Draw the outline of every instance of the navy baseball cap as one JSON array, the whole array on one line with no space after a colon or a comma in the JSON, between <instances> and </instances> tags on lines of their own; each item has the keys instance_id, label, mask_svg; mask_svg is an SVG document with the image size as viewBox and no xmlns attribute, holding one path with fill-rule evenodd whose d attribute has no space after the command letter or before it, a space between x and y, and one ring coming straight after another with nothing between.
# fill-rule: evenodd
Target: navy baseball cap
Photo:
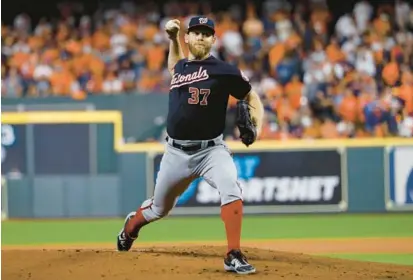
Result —
<instances>
[{"instance_id":1,"label":"navy baseball cap","mask_svg":"<svg viewBox=\"0 0 413 280\"><path fill-rule=\"evenodd\" d=\"M214 35L215 33L215 25L213 20L207 17L203 16L196 16L191 18L188 27L188 32L193 28L202 26L210 29L210 31L211 29Z\"/></svg>"}]
</instances>

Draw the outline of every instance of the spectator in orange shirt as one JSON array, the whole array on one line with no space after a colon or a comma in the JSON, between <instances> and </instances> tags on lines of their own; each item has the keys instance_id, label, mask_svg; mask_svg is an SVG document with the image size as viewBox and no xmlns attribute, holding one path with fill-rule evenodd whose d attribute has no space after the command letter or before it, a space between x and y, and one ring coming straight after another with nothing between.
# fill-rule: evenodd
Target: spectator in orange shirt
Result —
<instances>
[{"instance_id":1,"label":"spectator in orange shirt","mask_svg":"<svg viewBox=\"0 0 413 280\"><path fill-rule=\"evenodd\" d=\"M280 100L276 106L276 112L280 123L287 122L291 121L295 116L296 113L297 115L297 111L293 109L288 98L288 96L284 95L280 97Z\"/></svg>"},{"instance_id":2,"label":"spectator in orange shirt","mask_svg":"<svg viewBox=\"0 0 413 280\"><path fill-rule=\"evenodd\" d=\"M335 63L343 61L345 58L345 56L340 47L336 38L334 37L333 36L330 40L330 44L328 45L326 49L326 53L327 57L330 62Z\"/></svg>"},{"instance_id":3,"label":"spectator in orange shirt","mask_svg":"<svg viewBox=\"0 0 413 280\"><path fill-rule=\"evenodd\" d=\"M385 66L382 72L383 79L387 86L394 86L399 79L400 75L399 72L400 70L395 57L391 57L391 61Z\"/></svg>"},{"instance_id":4,"label":"spectator in orange shirt","mask_svg":"<svg viewBox=\"0 0 413 280\"><path fill-rule=\"evenodd\" d=\"M404 109L405 107L405 113L408 114L412 114L413 112L413 76L411 72L409 71L404 71L402 75L402 84L396 91L395 89L396 94L395 95L402 99L405 104Z\"/></svg>"},{"instance_id":5,"label":"spectator in orange shirt","mask_svg":"<svg viewBox=\"0 0 413 280\"><path fill-rule=\"evenodd\" d=\"M242 30L247 37L251 40L258 39L263 35L264 31L264 27L263 23L257 16L254 6L250 4L250 5L247 6L247 17L242 26Z\"/></svg>"},{"instance_id":6,"label":"spectator in orange shirt","mask_svg":"<svg viewBox=\"0 0 413 280\"><path fill-rule=\"evenodd\" d=\"M297 110L300 109L303 90L303 84L300 80L298 74L294 75L292 79L285 87L285 93L288 97L291 105L293 109Z\"/></svg>"},{"instance_id":7,"label":"spectator in orange shirt","mask_svg":"<svg viewBox=\"0 0 413 280\"><path fill-rule=\"evenodd\" d=\"M54 73L51 75L50 80L51 85L52 89L52 93L55 95L69 95L71 92L71 86L74 81L75 80L73 75L68 69L64 69L62 64L57 64L54 68Z\"/></svg>"},{"instance_id":8,"label":"spectator in orange shirt","mask_svg":"<svg viewBox=\"0 0 413 280\"><path fill-rule=\"evenodd\" d=\"M337 125L333 120L329 118L326 118L322 120L322 123L320 128L320 132L321 138L329 139L338 138L339 138L339 134L337 130Z\"/></svg>"},{"instance_id":9,"label":"spectator in orange shirt","mask_svg":"<svg viewBox=\"0 0 413 280\"><path fill-rule=\"evenodd\" d=\"M357 108L358 102L352 91L350 89L346 89L348 90L345 90L344 96L338 108L338 111L343 120L350 122L355 122L357 119Z\"/></svg>"},{"instance_id":10,"label":"spectator in orange shirt","mask_svg":"<svg viewBox=\"0 0 413 280\"><path fill-rule=\"evenodd\" d=\"M148 44L148 48L146 60L147 62L147 68L150 70L160 70L165 60L165 47L162 45L157 41L156 41L152 44Z\"/></svg>"}]
</instances>

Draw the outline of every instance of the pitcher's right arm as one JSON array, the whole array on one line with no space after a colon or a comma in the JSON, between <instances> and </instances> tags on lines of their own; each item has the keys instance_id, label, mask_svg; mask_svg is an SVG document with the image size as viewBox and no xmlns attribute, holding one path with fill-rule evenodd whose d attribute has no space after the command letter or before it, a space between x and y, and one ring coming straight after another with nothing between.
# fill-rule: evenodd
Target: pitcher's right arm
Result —
<instances>
[{"instance_id":1,"label":"pitcher's right arm","mask_svg":"<svg viewBox=\"0 0 413 280\"><path fill-rule=\"evenodd\" d=\"M184 55L179 38L180 22L179 20L175 19L174 20L170 20L166 23L165 28L170 40L169 48L168 61L168 69L172 77L174 74L174 68L177 62L185 57L184 56Z\"/></svg>"}]
</instances>

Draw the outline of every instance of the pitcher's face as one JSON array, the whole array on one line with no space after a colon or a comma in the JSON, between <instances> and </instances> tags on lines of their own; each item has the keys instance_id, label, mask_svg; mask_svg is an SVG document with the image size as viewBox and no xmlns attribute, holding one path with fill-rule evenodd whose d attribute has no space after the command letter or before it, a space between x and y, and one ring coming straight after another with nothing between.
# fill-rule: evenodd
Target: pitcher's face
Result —
<instances>
[{"instance_id":1,"label":"pitcher's face","mask_svg":"<svg viewBox=\"0 0 413 280\"><path fill-rule=\"evenodd\" d=\"M202 27L198 27L196 28L192 28L185 36L185 42L188 44L189 50L196 59L200 59L204 57L209 54L210 50L216 39L213 33L213 31L208 28Z\"/></svg>"}]
</instances>

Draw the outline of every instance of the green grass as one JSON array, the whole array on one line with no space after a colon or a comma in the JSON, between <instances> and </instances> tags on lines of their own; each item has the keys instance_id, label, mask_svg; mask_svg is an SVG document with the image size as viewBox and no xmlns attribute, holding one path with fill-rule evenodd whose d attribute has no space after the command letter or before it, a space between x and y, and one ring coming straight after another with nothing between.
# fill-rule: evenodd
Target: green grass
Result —
<instances>
[{"instance_id":1,"label":"green grass","mask_svg":"<svg viewBox=\"0 0 413 280\"><path fill-rule=\"evenodd\" d=\"M341 254L330 254L326 256L337 258L353 260L364 261L376 262L385 263L390 263L402 265L412 265L413 267L413 254L343 254L339 253Z\"/></svg>"},{"instance_id":2,"label":"green grass","mask_svg":"<svg viewBox=\"0 0 413 280\"><path fill-rule=\"evenodd\" d=\"M359 237L406 237L413 236L413 214L364 215L334 214L332 215L282 215L260 216L249 216L244 219L243 226L243 239L269 239L292 238L336 238ZM114 242L117 234L123 223L123 219L69 220L40 220L10 221L2 222L2 245L19 245L65 243ZM141 233L140 240L149 242L158 241L202 241L225 240L224 228L221 219L217 217L193 217L189 218L173 217L158 221L144 228Z\"/></svg>"}]
</instances>

